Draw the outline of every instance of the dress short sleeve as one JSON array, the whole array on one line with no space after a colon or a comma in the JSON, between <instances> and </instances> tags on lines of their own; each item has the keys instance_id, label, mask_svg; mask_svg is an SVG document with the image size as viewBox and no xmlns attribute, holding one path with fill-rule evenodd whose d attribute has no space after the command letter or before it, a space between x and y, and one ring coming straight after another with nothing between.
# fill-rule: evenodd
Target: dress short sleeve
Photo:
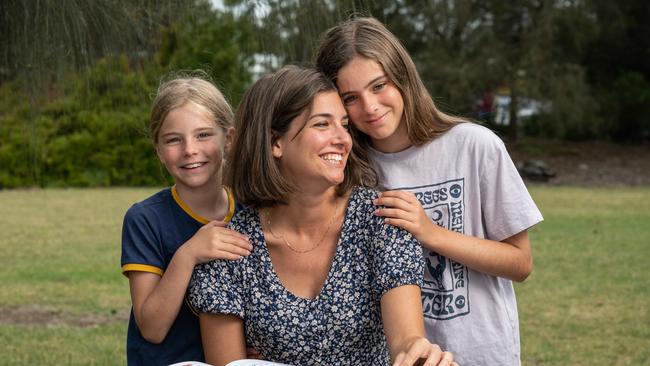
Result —
<instances>
[{"instance_id":1,"label":"dress short sleeve","mask_svg":"<svg viewBox=\"0 0 650 366\"><path fill-rule=\"evenodd\" d=\"M368 218L371 228L370 235L372 255L372 266L375 276L377 294L380 299L388 291L399 286L410 285L416 285L421 287L424 274L424 263L421 245L408 231L385 223L383 219L372 214L375 207L371 206L371 212ZM373 192L372 200L376 197L376 192Z\"/></svg>"},{"instance_id":2,"label":"dress short sleeve","mask_svg":"<svg viewBox=\"0 0 650 366\"><path fill-rule=\"evenodd\" d=\"M237 267L242 259L236 261L216 260L196 266L191 279L189 287L188 299L193 308L200 312L219 314L228 314L237 316L243 319L245 315L243 303L242 285L237 274Z\"/></svg>"}]
</instances>

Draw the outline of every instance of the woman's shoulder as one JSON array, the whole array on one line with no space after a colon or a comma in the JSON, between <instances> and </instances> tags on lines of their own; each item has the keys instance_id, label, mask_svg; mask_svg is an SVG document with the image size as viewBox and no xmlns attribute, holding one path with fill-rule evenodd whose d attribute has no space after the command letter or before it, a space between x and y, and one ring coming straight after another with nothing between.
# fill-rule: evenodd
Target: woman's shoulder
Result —
<instances>
[{"instance_id":1,"label":"woman's shoulder","mask_svg":"<svg viewBox=\"0 0 650 366\"><path fill-rule=\"evenodd\" d=\"M348 206L352 208L357 212L363 212L374 211L374 207L373 200L377 199L380 192L376 189L358 186L353 189L353 190L350 196Z\"/></svg>"},{"instance_id":2,"label":"woman's shoulder","mask_svg":"<svg viewBox=\"0 0 650 366\"><path fill-rule=\"evenodd\" d=\"M369 200L371 201L376 198L377 198L380 192L379 190L372 188L365 187L361 186L356 186L353 190L351 194L350 200L365 201Z\"/></svg>"},{"instance_id":3,"label":"woman's shoulder","mask_svg":"<svg viewBox=\"0 0 650 366\"><path fill-rule=\"evenodd\" d=\"M236 211L230 222L228 226L240 232L244 233L252 231L254 224L258 221L257 216L258 218L257 210L250 206L246 206L242 205L239 210Z\"/></svg>"}]
</instances>

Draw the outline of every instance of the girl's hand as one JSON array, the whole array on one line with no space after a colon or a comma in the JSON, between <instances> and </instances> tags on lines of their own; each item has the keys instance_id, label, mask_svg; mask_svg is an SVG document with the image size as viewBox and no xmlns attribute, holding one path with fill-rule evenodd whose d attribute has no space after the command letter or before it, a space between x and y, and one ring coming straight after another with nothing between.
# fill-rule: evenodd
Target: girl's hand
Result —
<instances>
[{"instance_id":1,"label":"girl's hand","mask_svg":"<svg viewBox=\"0 0 650 366\"><path fill-rule=\"evenodd\" d=\"M418 241L423 242L427 234L442 229L429 218L418 200L412 193L407 191L394 190L380 193L379 198L372 202L378 206L386 206L383 208L378 208L373 214L384 217L386 223L402 228L410 232Z\"/></svg>"},{"instance_id":2,"label":"girl's hand","mask_svg":"<svg viewBox=\"0 0 650 366\"><path fill-rule=\"evenodd\" d=\"M411 366L415 365L430 366L458 366L458 364L453 361L453 355L449 352L443 352L439 346L431 343L425 338L419 338L410 344L407 350L399 353L395 358L394 366Z\"/></svg>"},{"instance_id":3,"label":"girl's hand","mask_svg":"<svg viewBox=\"0 0 650 366\"><path fill-rule=\"evenodd\" d=\"M191 239L183 245L184 248L194 260L195 264L204 263L213 260L218 259L237 260L244 256L248 256L253 248L247 237L233 230L226 228L227 223L219 221L212 221L199 229Z\"/></svg>"}]
</instances>

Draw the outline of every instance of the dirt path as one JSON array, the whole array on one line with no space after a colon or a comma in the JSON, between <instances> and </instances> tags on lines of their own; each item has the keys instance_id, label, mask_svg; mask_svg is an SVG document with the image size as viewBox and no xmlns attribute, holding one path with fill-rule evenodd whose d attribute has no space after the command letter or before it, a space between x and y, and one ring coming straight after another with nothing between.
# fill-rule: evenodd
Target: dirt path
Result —
<instances>
[{"instance_id":1,"label":"dirt path","mask_svg":"<svg viewBox=\"0 0 650 366\"><path fill-rule=\"evenodd\" d=\"M557 175L547 182L553 185L604 186L631 186L650 185L650 145L623 145L604 142L577 142L575 143L535 140L514 144L507 144L509 152L516 163L533 160L541 160Z\"/></svg>"},{"instance_id":2,"label":"dirt path","mask_svg":"<svg viewBox=\"0 0 650 366\"><path fill-rule=\"evenodd\" d=\"M69 314L49 306L32 304L23 306L0 306L0 325L24 325L28 326L32 325L36 326L51 325L63 325L77 327L93 327L99 325L115 322L126 323L128 316L127 312L122 313L116 312L104 315L98 314L86 314L81 316Z\"/></svg>"}]
</instances>

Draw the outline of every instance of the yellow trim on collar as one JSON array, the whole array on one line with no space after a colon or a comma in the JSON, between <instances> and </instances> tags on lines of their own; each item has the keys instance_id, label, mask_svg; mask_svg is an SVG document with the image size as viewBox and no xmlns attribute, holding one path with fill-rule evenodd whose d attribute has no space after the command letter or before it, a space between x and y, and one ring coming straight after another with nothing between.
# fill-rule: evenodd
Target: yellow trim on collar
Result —
<instances>
[{"instance_id":1,"label":"yellow trim on collar","mask_svg":"<svg viewBox=\"0 0 650 366\"><path fill-rule=\"evenodd\" d=\"M176 190L175 184L171 189L172 196L178 205L189 215L197 221L203 224L207 224L211 221L193 212L182 200L178 194ZM235 200L233 195L230 190L226 187L223 188L226 190L228 201L228 210L222 221L227 222L233 217L235 210Z\"/></svg>"},{"instance_id":2,"label":"yellow trim on collar","mask_svg":"<svg viewBox=\"0 0 650 366\"><path fill-rule=\"evenodd\" d=\"M173 197L175 201L183 210L184 211L194 219L199 222L203 224L205 224L209 223L209 220L199 215L194 213L181 199L176 190L176 185L172 186L171 191Z\"/></svg>"},{"instance_id":3,"label":"yellow trim on collar","mask_svg":"<svg viewBox=\"0 0 650 366\"><path fill-rule=\"evenodd\" d=\"M229 222L232 218L234 214L235 210L235 201L234 196L228 187L224 187L227 193L228 200L228 204L229 206L228 211L224 217L222 221L227 222Z\"/></svg>"},{"instance_id":4,"label":"yellow trim on collar","mask_svg":"<svg viewBox=\"0 0 650 366\"><path fill-rule=\"evenodd\" d=\"M128 277L128 276L127 272L132 271L148 272L162 276L164 271L160 268L154 266L142 264L126 264L122 266L122 274Z\"/></svg>"}]
</instances>

